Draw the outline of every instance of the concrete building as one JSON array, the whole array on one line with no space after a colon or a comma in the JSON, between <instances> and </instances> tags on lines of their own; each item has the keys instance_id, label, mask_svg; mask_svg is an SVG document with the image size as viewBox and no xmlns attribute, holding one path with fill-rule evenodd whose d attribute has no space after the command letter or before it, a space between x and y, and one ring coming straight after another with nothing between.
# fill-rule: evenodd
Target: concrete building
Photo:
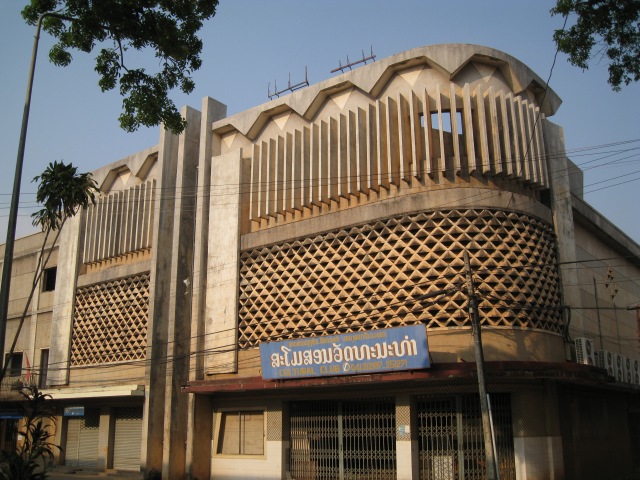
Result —
<instances>
[{"instance_id":1,"label":"concrete building","mask_svg":"<svg viewBox=\"0 0 640 480\"><path fill-rule=\"evenodd\" d=\"M549 121L561 99L528 67L503 52L475 45L440 45L414 49L356 69L229 117L223 104L205 97L201 111L185 108L189 129L179 138L163 131L158 145L93 172L102 192L101 200L65 227L51 263L58 267L54 292L41 291L19 338L22 357L31 359L35 372L46 370L46 387L61 411L56 438L66 449L59 462L100 468L160 470L164 478L311 479L465 479L484 478L485 458L468 290L469 269L478 298L486 376L500 479L614 479L640 470L640 340L637 305L640 300L640 247L582 200L582 172L565 155L562 128ZM14 282L35 269L37 234L17 242ZM11 341L25 285L13 284L7 342ZM12 398L2 390L8 418Z\"/></svg>"}]
</instances>

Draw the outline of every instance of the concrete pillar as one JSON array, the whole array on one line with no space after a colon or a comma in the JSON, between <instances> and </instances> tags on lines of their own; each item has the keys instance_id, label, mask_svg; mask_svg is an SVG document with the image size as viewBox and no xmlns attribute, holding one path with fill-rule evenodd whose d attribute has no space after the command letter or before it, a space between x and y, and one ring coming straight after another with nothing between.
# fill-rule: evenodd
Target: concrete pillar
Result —
<instances>
[{"instance_id":1,"label":"concrete pillar","mask_svg":"<svg viewBox=\"0 0 640 480\"><path fill-rule=\"evenodd\" d=\"M560 480L564 478L564 468L557 395L554 386L549 384L546 389L534 390L522 390L512 393L512 411L514 435L514 449L516 476L516 480Z\"/></svg>"},{"instance_id":2,"label":"concrete pillar","mask_svg":"<svg viewBox=\"0 0 640 480\"><path fill-rule=\"evenodd\" d=\"M49 364L56 366L48 370L47 382L48 386L54 386L67 385L69 381L69 370L70 348L73 323L73 313L75 302L75 293L77 278L77 273L80 266L80 253L82 249L82 242L80 238L80 233L83 229L85 212L81 211L74 217L67 220L60 234L57 267L56 287L54 297L54 304L52 318L52 325L55 325L55 335L51 334Z\"/></svg>"},{"instance_id":3,"label":"concrete pillar","mask_svg":"<svg viewBox=\"0 0 640 480\"><path fill-rule=\"evenodd\" d=\"M145 397L145 411L143 436L144 450L143 461L147 472L151 470L162 472L163 464L164 419L166 406L165 393L167 382L167 360L168 330L171 292L173 283L170 273L172 263L175 192L177 167L178 137L163 129L160 136L158 159L158 176L156 185L160 194L155 198L153 231L151 276L148 324L148 344L146 357L149 363L146 373L149 382Z\"/></svg>"},{"instance_id":4,"label":"concrete pillar","mask_svg":"<svg viewBox=\"0 0 640 480\"><path fill-rule=\"evenodd\" d=\"M187 448L187 478L200 479L209 479L211 474L210 470L212 453L213 417L213 411L211 401L211 397L204 395L189 394L190 399L189 406L189 430Z\"/></svg>"},{"instance_id":5,"label":"concrete pillar","mask_svg":"<svg viewBox=\"0 0 640 480\"><path fill-rule=\"evenodd\" d=\"M100 411L99 428L98 447L97 468L100 470L104 470L112 467L112 453L110 449L109 439L112 438L112 433L114 428L115 420L111 418L111 408L107 406L102 406Z\"/></svg>"},{"instance_id":6,"label":"concrete pillar","mask_svg":"<svg viewBox=\"0 0 640 480\"><path fill-rule=\"evenodd\" d=\"M211 159L214 154L219 154L219 143L214 138L211 127L212 122L224 118L227 110L225 105L207 96L202 103L202 114L200 126L200 143L198 165L198 186L196 202L192 286L190 367L189 380L204 379L204 343L205 295L207 280L209 213L211 190ZM210 474L212 411L208 396L189 394L186 466L187 476L193 478L209 478Z\"/></svg>"},{"instance_id":7,"label":"concrete pillar","mask_svg":"<svg viewBox=\"0 0 640 480\"><path fill-rule=\"evenodd\" d=\"M211 184L216 193L211 195L210 204L210 218L208 254L204 348L207 354L204 360L205 373L234 373L237 369L237 350L231 347L237 345L237 320L239 273L238 269L240 241L242 166L242 150L237 150L213 158L211 170Z\"/></svg>"},{"instance_id":8,"label":"concrete pillar","mask_svg":"<svg viewBox=\"0 0 640 480\"><path fill-rule=\"evenodd\" d=\"M165 421L164 431L163 478L185 478L188 411L188 395L181 392L181 387L189 381L191 330L191 298L192 288L196 197L198 192L197 177L197 166L198 162L200 113L190 108L185 108L182 113L189 125L186 130L179 138L175 198L175 220L172 233L173 243L170 272L166 272L172 280L168 321L167 363L171 366L167 373Z\"/></svg>"},{"instance_id":9,"label":"concrete pillar","mask_svg":"<svg viewBox=\"0 0 640 480\"><path fill-rule=\"evenodd\" d=\"M397 480L410 480L414 478L418 478L418 472L417 451L414 446L417 442L417 430L412 427L416 424L412 420L415 409L412 405L411 397L408 395L398 395L396 398L396 446L397 468Z\"/></svg>"},{"instance_id":10,"label":"concrete pillar","mask_svg":"<svg viewBox=\"0 0 640 480\"><path fill-rule=\"evenodd\" d=\"M204 349L205 302L206 294L209 227L209 215L211 192L211 156L220 154L220 140L212 134L211 123L226 117L227 109L225 105L209 97L205 97L202 102L202 119L200 127L200 146L198 164L198 193L196 201L195 236L195 245L193 267L192 300L192 314L191 371L190 380L204 379L203 353Z\"/></svg>"},{"instance_id":11,"label":"concrete pillar","mask_svg":"<svg viewBox=\"0 0 640 480\"><path fill-rule=\"evenodd\" d=\"M551 202L555 233L557 240L558 256L563 294L563 304L570 306L576 306L581 304L578 274L574 264L568 263L576 260L576 245L569 171L571 164L563 153L565 150L563 129L547 120L543 120L543 130L545 138L547 165L551 196ZM582 323L582 316L574 315L571 321L576 330L582 332L586 329Z\"/></svg>"},{"instance_id":12,"label":"concrete pillar","mask_svg":"<svg viewBox=\"0 0 640 480\"><path fill-rule=\"evenodd\" d=\"M199 155L200 113L190 108L185 108L182 112L188 124L186 131L178 137L162 131L158 160L159 168L158 189L160 193L156 200L154 222L152 265L151 276L153 280L150 298L149 325L149 344L147 356L150 361L147 371L149 382L149 392L145 399L146 404L145 427L146 438L145 461L146 471L155 470L162 472L163 478L185 478L188 396L181 393L181 386L189 380L191 329L191 293L194 239L194 225L197 188L197 166Z\"/></svg>"}]
</instances>

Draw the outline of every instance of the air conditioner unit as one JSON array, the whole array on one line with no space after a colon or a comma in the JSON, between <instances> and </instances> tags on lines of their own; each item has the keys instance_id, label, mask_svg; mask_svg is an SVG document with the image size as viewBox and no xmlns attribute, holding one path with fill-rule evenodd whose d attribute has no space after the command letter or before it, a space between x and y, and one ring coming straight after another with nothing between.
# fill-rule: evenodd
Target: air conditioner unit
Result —
<instances>
[{"instance_id":1,"label":"air conditioner unit","mask_svg":"<svg viewBox=\"0 0 640 480\"><path fill-rule=\"evenodd\" d=\"M597 352L597 365L601 368L605 369L608 375L612 377L616 377L615 353L605 350L601 350Z\"/></svg>"},{"instance_id":2,"label":"air conditioner unit","mask_svg":"<svg viewBox=\"0 0 640 480\"><path fill-rule=\"evenodd\" d=\"M577 363L589 365L596 365L593 345L593 341L588 338L580 337L575 339L576 359Z\"/></svg>"},{"instance_id":3,"label":"air conditioner unit","mask_svg":"<svg viewBox=\"0 0 640 480\"><path fill-rule=\"evenodd\" d=\"M633 378L633 366L632 361L633 360L628 357L623 357L624 359L624 375L625 379L624 381L629 384L633 384L632 376Z\"/></svg>"},{"instance_id":4,"label":"air conditioner unit","mask_svg":"<svg viewBox=\"0 0 640 480\"><path fill-rule=\"evenodd\" d=\"M614 354L615 357L616 373L615 377L617 382L624 382L625 380L624 369L624 359L625 357L619 354Z\"/></svg>"},{"instance_id":5,"label":"air conditioner unit","mask_svg":"<svg viewBox=\"0 0 640 480\"><path fill-rule=\"evenodd\" d=\"M633 368L632 377L632 384L639 385L640 385L640 360L635 358L632 362L632 370Z\"/></svg>"}]
</instances>

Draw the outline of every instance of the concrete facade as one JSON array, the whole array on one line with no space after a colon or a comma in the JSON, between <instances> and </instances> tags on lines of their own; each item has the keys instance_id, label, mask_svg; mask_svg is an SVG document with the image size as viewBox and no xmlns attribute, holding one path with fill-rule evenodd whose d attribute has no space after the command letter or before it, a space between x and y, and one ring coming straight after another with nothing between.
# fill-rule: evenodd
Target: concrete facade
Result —
<instances>
[{"instance_id":1,"label":"concrete facade","mask_svg":"<svg viewBox=\"0 0 640 480\"><path fill-rule=\"evenodd\" d=\"M562 128L549 121L561 99L528 67L501 51L474 45L440 45L414 49L348 72L229 117L223 104L205 97L201 111L183 109L190 127L179 138L163 131L158 145L93 172L102 192L100 200L65 227L52 261L58 266L55 292L39 292L19 347L31 360L39 349L49 349L46 387L60 407L59 443L97 432L95 457L77 447L76 458L101 469L158 470L167 478L398 478L478 478L484 471L474 351L463 257L467 251L478 295L488 389L494 409L500 479L600 478L595 453L605 442L611 476L629 475L640 468L636 452L640 447L640 375L635 381L634 361L640 359L637 303L640 299L640 247L581 199L582 173L566 156ZM259 345L312 340L335 335L357 335L422 324L428 333L429 369L265 380ZM35 269L37 235L17 241L7 336L9 343L28 274ZM632 366L622 376L583 352L585 346ZM140 453L136 466L120 452L138 434ZM69 406L84 406L87 413L81 423L63 414ZM604 414L607 420L586 424L593 414ZM91 427L89 409L99 413Z\"/></svg>"}]
</instances>

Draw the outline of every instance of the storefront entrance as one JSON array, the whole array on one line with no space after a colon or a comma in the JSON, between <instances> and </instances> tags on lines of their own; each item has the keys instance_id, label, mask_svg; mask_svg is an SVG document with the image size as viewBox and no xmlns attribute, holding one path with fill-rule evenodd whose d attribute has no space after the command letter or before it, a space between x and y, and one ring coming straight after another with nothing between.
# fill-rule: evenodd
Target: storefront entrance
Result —
<instances>
[{"instance_id":1,"label":"storefront entrance","mask_svg":"<svg viewBox=\"0 0 640 480\"><path fill-rule=\"evenodd\" d=\"M391 480L396 478L396 436L395 403L393 399L342 400L290 402L290 439L289 470L292 480L363 480L368 479Z\"/></svg>"},{"instance_id":2,"label":"storefront entrance","mask_svg":"<svg viewBox=\"0 0 640 480\"><path fill-rule=\"evenodd\" d=\"M87 408L83 417L73 418L68 418L66 421L67 428L66 432L65 453L65 465L70 466L79 467L96 468L97 464L99 435L100 414L100 410L96 408Z\"/></svg>"},{"instance_id":3,"label":"storefront entrance","mask_svg":"<svg viewBox=\"0 0 640 480\"><path fill-rule=\"evenodd\" d=\"M420 480L484 480L486 476L484 442L478 394L430 397L420 397L417 402ZM508 395L490 395L499 469L499 479L504 480L515 480L515 468L510 399Z\"/></svg>"}]
</instances>

